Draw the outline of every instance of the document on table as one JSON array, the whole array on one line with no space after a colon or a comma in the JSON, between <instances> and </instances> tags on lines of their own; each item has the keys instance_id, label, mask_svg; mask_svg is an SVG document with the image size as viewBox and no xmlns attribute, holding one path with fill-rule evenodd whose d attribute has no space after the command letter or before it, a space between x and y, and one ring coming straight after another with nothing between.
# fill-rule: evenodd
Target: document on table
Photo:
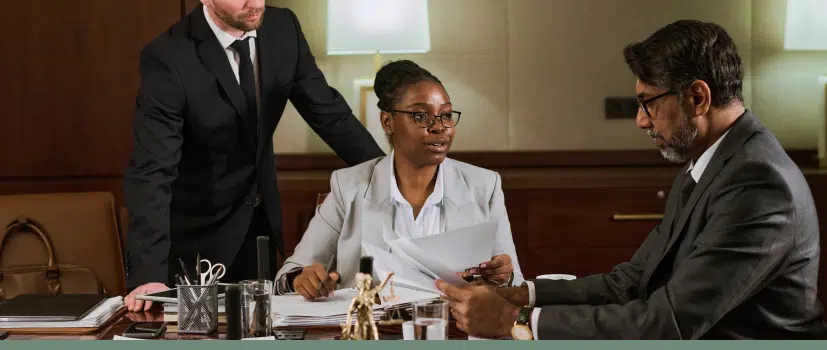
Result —
<instances>
[{"instance_id":1,"label":"document on table","mask_svg":"<svg viewBox=\"0 0 827 350\"><path fill-rule=\"evenodd\" d=\"M119 296L115 296L105 300L98 305L80 320L72 321L44 321L6 322L0 323L0 329L29 328L94 328L99 327L108 320L123 307L123 297Z\"/></svg>"},{"instance_id":2,"label":"document on table","mask_svg":"<svg viewBox=\"0 0 827 350\"><path fill-rule=\"evenodd\" d=\"M335 290L333 297L323 298L312 301L307 301L300 295L295 294L285 295L271 295L271 310L274 326L308 326L337 325L346 322L347 312L353 298L358 294L355 288ZM380 305L374 305L373 315L376 320L385 313Z\"/></svg>"},{"instance_id":3,"label":"document on table","mask_svg":"<svg viewBox=\"0 0 827 350\"><path fill-rule=\"evenodd\" d=\"M326 298L320 298L313 301L306 301L303 296L297 294L283 295L275 295L271 297L271 311L276 314L295 316L318 317L326 317L346 314L352 300L357 294L357 290L353 288L334 290L334 296ZM381 307L378 305L374 305L374 310Z\"/></svg>"}]
</instances>

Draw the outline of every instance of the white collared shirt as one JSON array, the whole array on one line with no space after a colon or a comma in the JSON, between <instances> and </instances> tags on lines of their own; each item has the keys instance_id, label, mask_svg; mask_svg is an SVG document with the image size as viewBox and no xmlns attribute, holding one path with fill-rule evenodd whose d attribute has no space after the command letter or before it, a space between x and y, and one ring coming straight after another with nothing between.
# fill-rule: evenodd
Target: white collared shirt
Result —
<instances>
[{"instance_id":1,"label":"white collared shirt","mask_svg":"<svg viewBox=\"0 0 827 350\"><path fill-rule=\"evenodd\" d=\"M413 209L409 202L404 198L399 190L396 179L393 159L395 153L391 151L391 162L390 187L391 198L394 206L394 212L393 229L399 236L412 239L435 235L445 231L445 223L443 211L444 185L444 180L442 164L438 165L437 176L433 191L426 200L417 217L414 217Z\"/></svg>"},{"instance_id":2,"label":"white collared shirt","mask_svg":"<svg viewBox=\"0 0 827 350\"><path fill-rule=\"evenodd\" d=\"M721 137L706 150L702 154L698 159L697 162L691 161L687 170L695 181L697 184L718 147L729 131L728 129ZM539 339L538 334L538 325L540 314L542 309L539 307L535 307L531 316L531 327L534 339ZM532 281L524 281L529 293L529 306L534 307L536 300L535 287Z\"/></svg>"},{"instance_id":3,"label":"white collared shirt","mask_svg":"<svg viewBox=\"0 0 827 350\"><path fill-rule=\"evenodd\" d=\"M697 162L690 161L690 166L689 164L688 170L690 174L697 184L700 180L702 175L709 163L713 155L718 147L729 131L728 129L721 137L706 150L702 154L698 159Z\"/></svg>"},{"instance_id":4,"label":"white collared shirt","mask_svg":"<svg viewBox=\"0 0 827 350\"><path fill-rule=\"evenodd\" d=\"M203 5L204 14L207 22L218 40L219 44L224 49L237 82L240 84L239 69L240 56L230 45L237 40L244 40L249 37L254 38L248 41L250 48L250 57L253 63L253 68L256 91L256 96L257 102L260 107L260 94L259 73L256 47L257 31L246 32L241 38L237 38L219 28L209 15L207 7ZM258 114L261 115L261 109L257 108Z\"/></svg>"}]
</instances>

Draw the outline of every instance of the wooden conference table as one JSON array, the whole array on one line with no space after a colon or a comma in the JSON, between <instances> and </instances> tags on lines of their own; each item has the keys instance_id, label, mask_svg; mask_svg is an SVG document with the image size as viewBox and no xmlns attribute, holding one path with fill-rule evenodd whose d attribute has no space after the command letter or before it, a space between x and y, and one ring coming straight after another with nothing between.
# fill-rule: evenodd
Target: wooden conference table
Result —
<instances>
[{"instance_id":1,"label":"wooden conference table","mask_svg":"<svg viewBox=\"0 0 827 350\"><path fill-rule=\"evenodd\" d=\"M105 325L95 332L86 334L76 334L56 332L51 334L27 334L17 333L13 330L10 331L9 340L52 340L56 339L67 340L95 339L104 340L111 340L114 336L122 334L132 322L144 322L163 321L163 310L159 307L154 307L150 310L145 312L121 312L115 321ZM340 326L332 327L291 327L287 329L307 328L306 340L332 340L341 335L341 330ZM173 330L168 330L162 339L169 340L193 340L216 339L225 339L224 327L220 325L216 334L206 335L179 334ZM381 340L402 340L402 334L401 325L387 326L378 326ZM461 340L468 339L468 335L457 329L452 319L449 326L449 338Z\"/></svg>"}]
</instances>

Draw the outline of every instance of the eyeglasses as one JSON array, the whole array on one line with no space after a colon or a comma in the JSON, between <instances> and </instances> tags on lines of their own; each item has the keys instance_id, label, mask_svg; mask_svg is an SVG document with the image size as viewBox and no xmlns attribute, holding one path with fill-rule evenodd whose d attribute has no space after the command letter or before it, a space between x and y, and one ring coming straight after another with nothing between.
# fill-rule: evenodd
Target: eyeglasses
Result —
<instances>
[{"instance_id":1,"label":"eyeglasses","mask_svg":"<svg viewBox=\"0 0 827 350\"><path fill-rule=\"evenodd\" d=\"M411 115L416 125L422 128L428 128L434 125L436 118L439 118L442 125L447 128L455 127L458 123L462 112L458 111L447 112L440 115L435 115L424 112L416 112L396 110L392 110L390 112L403 113Z\"/></svg>"},{"instance_id":2,"label":"eyeglasses","mask_svg":"<svg viewBox=\"0 0 827 350\"><path fill-rule=\"evenodd\" d=\"M647 106L652 102L658 99L671 94L676 94L679 92L674 90L670 90L663 93L645 100L642 100L638 99L638 104L640 108L641 106L649 118L651 118L651 115L649 111Z\"/></svg>"}]
</instances>

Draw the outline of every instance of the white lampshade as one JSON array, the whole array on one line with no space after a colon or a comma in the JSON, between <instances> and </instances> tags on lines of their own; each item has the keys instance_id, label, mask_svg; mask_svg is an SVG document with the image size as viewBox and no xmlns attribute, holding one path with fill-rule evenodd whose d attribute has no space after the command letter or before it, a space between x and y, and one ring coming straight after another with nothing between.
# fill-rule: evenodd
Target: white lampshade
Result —
<instances>
[{"instance_id":1,"label":"white lampshade","mask_svg":"<svg viewBox=\"0 0 827 350\"><path fill-rule=\"evenodd\" d=\"M332 55L345 55L386 53L390 54L423 53L430 51L430 41L428 7L428 0L328 0L327 15L327 54Z\"/></svg>"},{"instance_id":2,"label":"white lampshade","mask_svg":"<svg viewBox=\"0 0 827 350\"><path fill-rule=\"evenodd\" d=\"M827 0L787 0L787 7L784 48L787 50L827 50Z\"/></svg>"}]
</instances>

